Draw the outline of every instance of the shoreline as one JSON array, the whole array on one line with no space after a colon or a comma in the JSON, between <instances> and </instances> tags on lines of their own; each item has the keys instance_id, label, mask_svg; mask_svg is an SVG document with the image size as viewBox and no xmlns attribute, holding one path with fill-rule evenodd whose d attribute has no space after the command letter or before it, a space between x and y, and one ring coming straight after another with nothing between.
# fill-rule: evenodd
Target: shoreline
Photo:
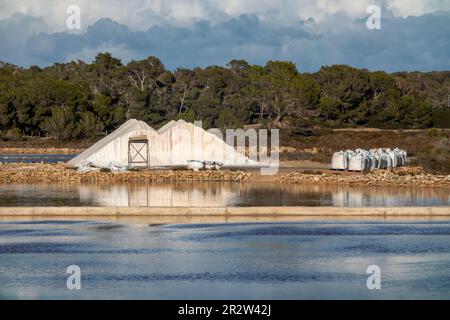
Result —
<instances>
[{"instance_id":1,"label":"shoreline","mask_svg":"<svg viewBox=\"0 0 450 320\"><path fill-rule=\"evenodd\" d=\"M12 155L10 154L19 155L29 155L33 154L46 155L75 155L79 154L85 150L85 148L71 148L49 147L0 147L0 155L4 154L5 155Z\"/></svg>"},{"instance_id":2,"label":"shoreline","mask_svg":"<svg viewBox=\"0 0 450 320\"><path fill-rule=\"evenodd\" d=\"M65 164L27 164L7 163L5 164L0 164L0 183L56 183L60 182L75 183L109 183L137 182L141 183L158 182L191 181L246 181L250 178L251 173L240 170L200 171L182 170L150 170L119 172L102 171L102 170L87 172L78 172Z\"/></svg>"},{"instance_id":3,"label":"shoreline","mask_svg":"<svg viewBox=\"0 0 450 320\"><path fill-rule=\"evenodd\" d=\"M0 163L0 184L10 183L15 184L78 183L93 183L100 184L123 183L151 183L203 181L255 183L328 185L363 186L387 186L410 187L435 187L450 188L450 175L436 175L428 174L422 169L418 167L403 167L392 169L374 171L367 173L359 173L344 171L332 171L316 164L310 168L289 166L281 167L277 174L269 176L263 176L258 169L251 169L239 168L233 169L193 171L185 169L157 169L121 172L112 172L101 170L83 173L77 171L65 164L23 163Z\"/></svg>"},{"instance_id":4,"label":"shoreline","mask_svg":"<svg viewBox=\"0 0 450 320\"><path fill-rule=\"evenodd\" d=\"M382 186L413 187L439 187L446 188L450 187L450 175L439 175L426 173L421 168L415 167L402 167L398 168L373 171L363 174L359 173L357 174L345 171L343 172L331 172L319 174L306 174L298 171L294 171L282 176L277 179L277 183L287 183L298 184L302 183L343 185L354 186Z\"/></svg>"}]
</instances>

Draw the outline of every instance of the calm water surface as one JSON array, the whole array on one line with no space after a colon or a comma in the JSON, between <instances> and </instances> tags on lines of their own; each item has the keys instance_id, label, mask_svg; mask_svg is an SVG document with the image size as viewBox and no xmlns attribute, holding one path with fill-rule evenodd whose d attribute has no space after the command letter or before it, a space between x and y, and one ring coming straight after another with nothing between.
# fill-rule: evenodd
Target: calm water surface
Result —
<instances>
[{"instance_id":1,"label":"calm water surface","mask_svg":"<svg viewBox=\"0 0 450 320\"><path fill-rule=\"evenodd\" d=\"M5 163L38 163L42 162L47 163L51 163L66 162L73 158L76 155L56 154L46 154L48 155L42 154L0 154L0 162Z\"/></svg>"},{"instance_id":2,"label":"calm water surface","mask_svg":"<svg viewBox=\"0 0 450 320\"><path fill-rule=\"evenodd\" d=\"M179 299L327 299L336 298L377 299L450 298L450 222L340 222L264 223L142 226L93 222L42 221L0 223L0 299L73 299L96 298ZM66 290L66 267L75 264L82 269L82 290ZM382 290L368 290L366 268L375 263L382 271Z\"/></svg>"},{"instance_id":3,"label":"calm water surface","mask_svg":"<svg viewBox=\"0 0 450 320\"><path fill-rule=\"evenodd\" d=\"M409 187L354 187L344 186L275 184L265 183L201 182L183 182L169 184L115 184L111 185L81 184L46 184L34 185L0 184L0 206L347 206L351 207L366 206L450 206L450 188Z\"/></svg>"}]
</instances>

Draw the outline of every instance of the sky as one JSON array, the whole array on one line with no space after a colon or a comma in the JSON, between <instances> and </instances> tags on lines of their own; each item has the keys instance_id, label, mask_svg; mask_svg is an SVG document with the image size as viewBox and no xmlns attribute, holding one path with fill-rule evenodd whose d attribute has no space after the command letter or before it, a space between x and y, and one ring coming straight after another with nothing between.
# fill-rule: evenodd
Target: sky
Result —
<instances>
[{"instance_id":1,"label":"sky","mask_svg":"<svg viewBox=\"0 0 450 320\"><path fill-rule=\"evenodd\" d=\"M89 62L100 52L108 52L121 59L123 63L157 55L168 69L202 67L217 65L225 66L232 59L243 59L250 63L263 65L269 60L287 60L295 62L301 72L315 72L323 65L346 64L371 70L383 70L388 72L450 70L450 0L126 0L0 0L0 60L24 67L35 65L43 67L59 62L78 60ZM381 29L368 29L367 22L373 12L366 11L371 4L380 7ZM76 5L80 10L80 29L68 29L67 21L72 15L66 11L70 5Z\"/></svg>"}]
</instances>

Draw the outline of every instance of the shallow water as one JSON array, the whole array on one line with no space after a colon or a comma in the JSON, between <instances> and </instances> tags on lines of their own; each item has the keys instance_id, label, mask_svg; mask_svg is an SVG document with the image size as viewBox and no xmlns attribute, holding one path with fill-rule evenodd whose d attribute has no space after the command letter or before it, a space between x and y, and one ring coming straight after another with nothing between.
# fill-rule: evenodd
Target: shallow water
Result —
<instances>
[{"instance_id":1,"label":"shallow water","mask_svg":"<svg viewBox=\"0 0 450 320\"><path fill-rule=\"evenodd\" d=\"M207 182L181 182L168 184L115 184L107 185L85 184L38 184L34 185L0 184L0 206L333 206L348 207L375 206L450 206L450 193L448 188L410 187L380 187L316 185L302 184L304 185L259 183Z\"/></svg>"},{"instance_id":2,"label":"shallow water","mask_svg":"<svg viewBox=\"0 0 450 320\"><path fill-rule=\"evenodd\" d=\"M450 222L322 222L211 224L150 226L123 225L97 222L41 221L0 223L0 299L73 299L96 298L179 299L375 299L450 298ZM67 290L66 285L66 267L77 264L81 269L81 290ZM366 268L370 265L378 265L381 269L381 290L368 290Z\"/></svg>"},{"instance_id":3,"label":"shallow water","mask_svg":"<svg viewBox=\"0 0 450 320\"><path fill-rule=\"evenodd\" d=\"M0 154L0 163L38 163L42 162L47 163L51 163L66 162L73 158L76 155L56 154L46 154L48 155L42 154Z\"/></svg>"}]
</instances>

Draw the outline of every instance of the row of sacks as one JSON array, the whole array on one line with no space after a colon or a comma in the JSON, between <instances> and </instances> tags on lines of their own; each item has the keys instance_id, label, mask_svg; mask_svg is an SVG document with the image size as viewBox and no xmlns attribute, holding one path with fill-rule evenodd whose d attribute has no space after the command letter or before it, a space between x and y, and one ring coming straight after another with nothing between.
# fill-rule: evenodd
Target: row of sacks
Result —
<instances>
[{"instance_id":1,"label":"row of sacks","mask_svg":"<svg viewBox=\"0 0 450 320\"><path fill-rule=\"evenodd\" d=\"M373 149L369 150L360 149L343 151L337 152L333 154L331 168L334 170L365 171L380 169L384 169L403 166L406 164L407 152L398 148L392 149L383 149Z\"/></svg>"}]
</instances>

